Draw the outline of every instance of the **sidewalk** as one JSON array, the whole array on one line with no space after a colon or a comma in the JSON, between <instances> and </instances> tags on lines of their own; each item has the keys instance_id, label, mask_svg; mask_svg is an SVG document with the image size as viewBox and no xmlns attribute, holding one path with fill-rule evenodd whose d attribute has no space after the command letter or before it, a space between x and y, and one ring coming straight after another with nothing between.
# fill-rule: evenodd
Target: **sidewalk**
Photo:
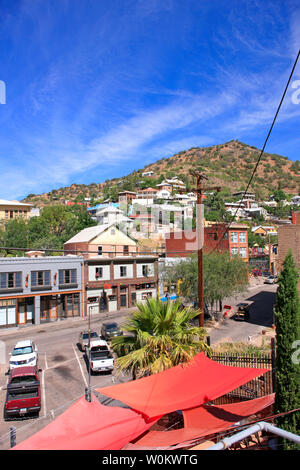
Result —
<instances>
[{"instance_id":1,"label":"sidewalk","mask_svg":"<svg viewBox=\"0 0 300 470\"><path fill-rule=\"evenodd\" d=\"M67 318L59 319L55 321L34 325L30 324L22 326L3 329L0 329L0 339L8 336L12 336L19 337L25 334L30 333L34 334L41 331L53 331L67 329L71 328L75 328L82 325L82 328L87 329L88 325L88 316L84 318L82 317ZM94 323L100 323L122 317L126 317L129 313L133 311L133 308L128 308L113 312L108 312L93 314L90 317L90 321L91 325Z\"/></svg>"}]
</instances>

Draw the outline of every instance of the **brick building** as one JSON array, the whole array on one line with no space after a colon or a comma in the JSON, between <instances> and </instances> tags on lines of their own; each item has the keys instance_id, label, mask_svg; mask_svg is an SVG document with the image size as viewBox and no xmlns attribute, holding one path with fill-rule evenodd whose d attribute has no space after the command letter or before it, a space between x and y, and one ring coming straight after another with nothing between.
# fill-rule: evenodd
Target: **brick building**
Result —
<instances>
[{"instance_id":1,"label":"brick building","mask_svg":"<svg viewBox=\"0 0 300 470\"><path fill-rule=\"evenodd\" d=\"M295 262L300 271L300 212L293 212L292 222L294 223L283 225L278 227L278 258L279 269L282 269L283 263L288 252L290 248ZM298 288L300 293L300 280L299 278Z\"/></svg>"},{"instance_id":2,"label":"brick building","mask_svg":"<svg viewBox=\"0 0 300 470\"><path fill-rule=\"evenodd\" d=\"M85 259L84 268L85 303L85 315L89 313L110 312L132 307L135 302L141 302L150 297L156 297L158 286L157 255L139 253L137 240L125 233L113 224L90 227L83 230L64 244L65 253L81 253Z\"/></svg>"},{"instance_id":3,"label":"brick building","mask_svg":"<svg viewBox=\"0 0 300 470\"><path fill-rule=\"evenodd\" d=\"M249 261L248 237L247 226L240 224L232 224L227 232L226 230L227 226L224 222L219 224L214 224L204 227L204 238L203 251L206 252L216 249L221 252L228 251L232 256L237 255L246 261ZM170 233L166 239L166 257L186 256L197 251L196 229L191 231L176 232Z\"/></svg>"}]
</instances>

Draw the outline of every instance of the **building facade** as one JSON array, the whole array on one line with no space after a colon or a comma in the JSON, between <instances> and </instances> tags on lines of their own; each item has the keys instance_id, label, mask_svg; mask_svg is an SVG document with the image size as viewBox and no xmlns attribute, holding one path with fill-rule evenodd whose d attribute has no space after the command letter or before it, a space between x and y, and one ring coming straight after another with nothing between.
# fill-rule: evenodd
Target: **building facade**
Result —
<instances>
[{"instance_id":1,"label":"building facade","mask_svg":"<svg viewBox=\"0 0 300 470\"><path fill-rule=\"evenodd\" d=\"M203 252L209 252L215 250L222 252L226 251L230 253L231 256L238 256L248 263L249 257L247 225L231 224L228 230L226 224L221 223L219 224L213 224L204 227L204 235ZM197 253L198 247L196 236L196 230L189 231L188 230L181 232L171 232L166 239L166 257L179 256L187 256L188 254ZM201 240L198 241L201 245Z\"/></svg>"},{"instance_id":2,"label":"building facade","mask_svg":"<svg viewBox=\"0 0 300 470\"><path fill-rule=\"evenodd\" d=\"M112 312L128 308L133 307L136 302L143 302L148 298L157 297L158 282L157 263L157 256L151 255L138 255L129 257L116 256L112 259L91 258L86 261L85 268L86 290L86 314L91 313Z\"/></svg>"},{"instance_id":3,"label":"building facade","mask_svg":"<svg viewBox=\"0 0 300 470\"><path fill-rule=\"evenodd\" d=\"M13 219L20 217L21 217L27 220L30 216L30 213L33 207L33 205L28 203L21 203L17 201L12 201L4 200L0 199L0 221L4 222Z\"/></svg>"},{"instance_id":4,"label":"building facade","mask_svg":"<svg viewBox=\"0 0 300 470\"><path fill-rule=\"evenodd\" d=\"M79 316L83 314L83 283L84 261L83 257L73 256L39 256L30 258L24 257L0 258L0 328L15 327L30 324L38 324L65 318Z\"/></svg>"},{"instance_id":5,"label":"building facade","mask_svg":"<svg viewBox=\"0 0 300 470\"><path fill-rule=\"evenodd\" d=\"M137 240L112 224L92 227L83 230L64 244L65 253L76 253L81 252L85 259L84 279L85 289L85 315L91 313L112 312L133 306L135 302L144 301L147 297L156 297L158 285L157 264L157 255L139 253Z\"/></svg>"},{"instance_id":6,"label":"building facade","mask_svg":"<svg viewBox=\"0 0 300 470\"><path fill-rule=\"evenodd\" d=\"M278 262L279 268L281 271L286 256L291 249L295 263L300 271L300 212L295 212L293 215L293 223L291 224L282 225L278 227ZM298 288L300 293L300 277L299 279Z\"/></svg>"}]
</instances>

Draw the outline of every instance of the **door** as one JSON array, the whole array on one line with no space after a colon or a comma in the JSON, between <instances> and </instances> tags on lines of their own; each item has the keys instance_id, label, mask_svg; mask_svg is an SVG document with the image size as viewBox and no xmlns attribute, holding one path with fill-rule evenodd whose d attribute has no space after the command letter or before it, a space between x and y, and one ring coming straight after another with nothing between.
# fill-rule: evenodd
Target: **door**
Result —
<instances>
[{"instance_id":1,"label":"door","mask_svg":"<svg viewBox=\"0 0 300 470\"><path fill-rule=\"evenodd\" d=\"M18 315L19 313L18 320L18 324L21 325L26 323L26 311L25 302L19 302L18 307Z\"/></svg>"},{"instance_id":2,"label":"door","mask_svg":"<svg viewBox=\"0 0 300 470\"><path fill-rule=\"evenodd\" d=\"M120 307L127 307L127 295L125 294L121 294L120 297Z\"/></svg>"}]
</instances>

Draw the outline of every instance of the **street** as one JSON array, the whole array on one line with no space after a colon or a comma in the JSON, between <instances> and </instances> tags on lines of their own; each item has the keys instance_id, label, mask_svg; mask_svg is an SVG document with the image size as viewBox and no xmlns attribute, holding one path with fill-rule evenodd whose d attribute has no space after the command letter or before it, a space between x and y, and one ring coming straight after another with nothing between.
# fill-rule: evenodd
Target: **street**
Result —
<instances>
[{"instance_id":1,"label":"street","mask_svg":"<svg viewBox=\"0 0 300 470\"><path fill-rule=\"evenodd\" d=\"M237 321L232 318L229 318L222 323L219 327L213 329L210 333L211 346L212 345L225 340L229 342L247 342L249 337L250 337L260 334L263 329L272 327L273 321L273 309L276 299L277 284L263 284L249 289L247 295L239 297L235 299L227 299L226 302L233 306L241 302L247 302L251 303L250 312L250 317L249 321Z\"/></svg>"},{"instance_id":2,"label":"street","mask_svg":"<svg viewBox=\"0 0 300 470\"><path fill-rule=\"evenodd\" d=\"M75 401L84 395L85 388L88 384L88 370L85 355L78 347L77 342L80 331L88 329L88 320L79 319L66 327L66 323L62 322L54 325L41 325L33 327L27 327L20 330L15 329L15 332L7 332L1 331L0 340L5 342L7 364L0 366L0 405L1 409L0 424L0 449L9 449L9 431L12 426L16 427L17 443L41 429L64 411ZM31 339L38 345L38 365L41 370L40 375L42 407L39 418L20 419L4 422L2 411L5 403L6 391L2 388L6 387L9 356L16 342L25 339ZM117 377L115 371L111 373L101 373L90 377L92 389L128 380L123 374ZM99 335L101 326L100 315L96 315L91 321L91 329L96 330ZM121 323L124 319L124 314L114 314L113 319ZM102 317L103 321L108 319Z\"/></svg>"},{"instance_id":3,"label":"street","mask_svg":"<svg viewBox=\"0 0 300 470\"><path fill-rule=\"evenodd\" d=\"M7 363L0 365L0 408L4 407L6 392L3 388L6 386L9 355L17 341L24 339L33 339L38 347L42 404L39 418L34 418L4 422L2 412L0 419L0 449L9 449L9 431L12 425L16 427L17 443L22 441L42 428L63 412L75 401L84 395L85 388L88 384L88 371L84 353L80 351L77 344L79 332L88 329L88 319L77 319L73 321L62 321L51 324L37 325L11 331L1 330L0 339L5 345ZM211 345L215 344L220 341L247 341L248 336L259 334L266 327L271 327L273 320L273 305L275 301L277 285L260 285L250 288L245 297L241 296L235 299L227 299L226 302L235 305L241 301L252 302L249 322L238 322L232 319L228 319L218 327L210 331ZM130 380L128 376L121 375L117 377L115 371L111 374L106 373L90 376L92 389ZM100 334L101 323L109 318L101 313L91 317L91 329ZM109 316L122 325L128 314L128 311L112 314Z\"/></svg>"}]
</instances>

